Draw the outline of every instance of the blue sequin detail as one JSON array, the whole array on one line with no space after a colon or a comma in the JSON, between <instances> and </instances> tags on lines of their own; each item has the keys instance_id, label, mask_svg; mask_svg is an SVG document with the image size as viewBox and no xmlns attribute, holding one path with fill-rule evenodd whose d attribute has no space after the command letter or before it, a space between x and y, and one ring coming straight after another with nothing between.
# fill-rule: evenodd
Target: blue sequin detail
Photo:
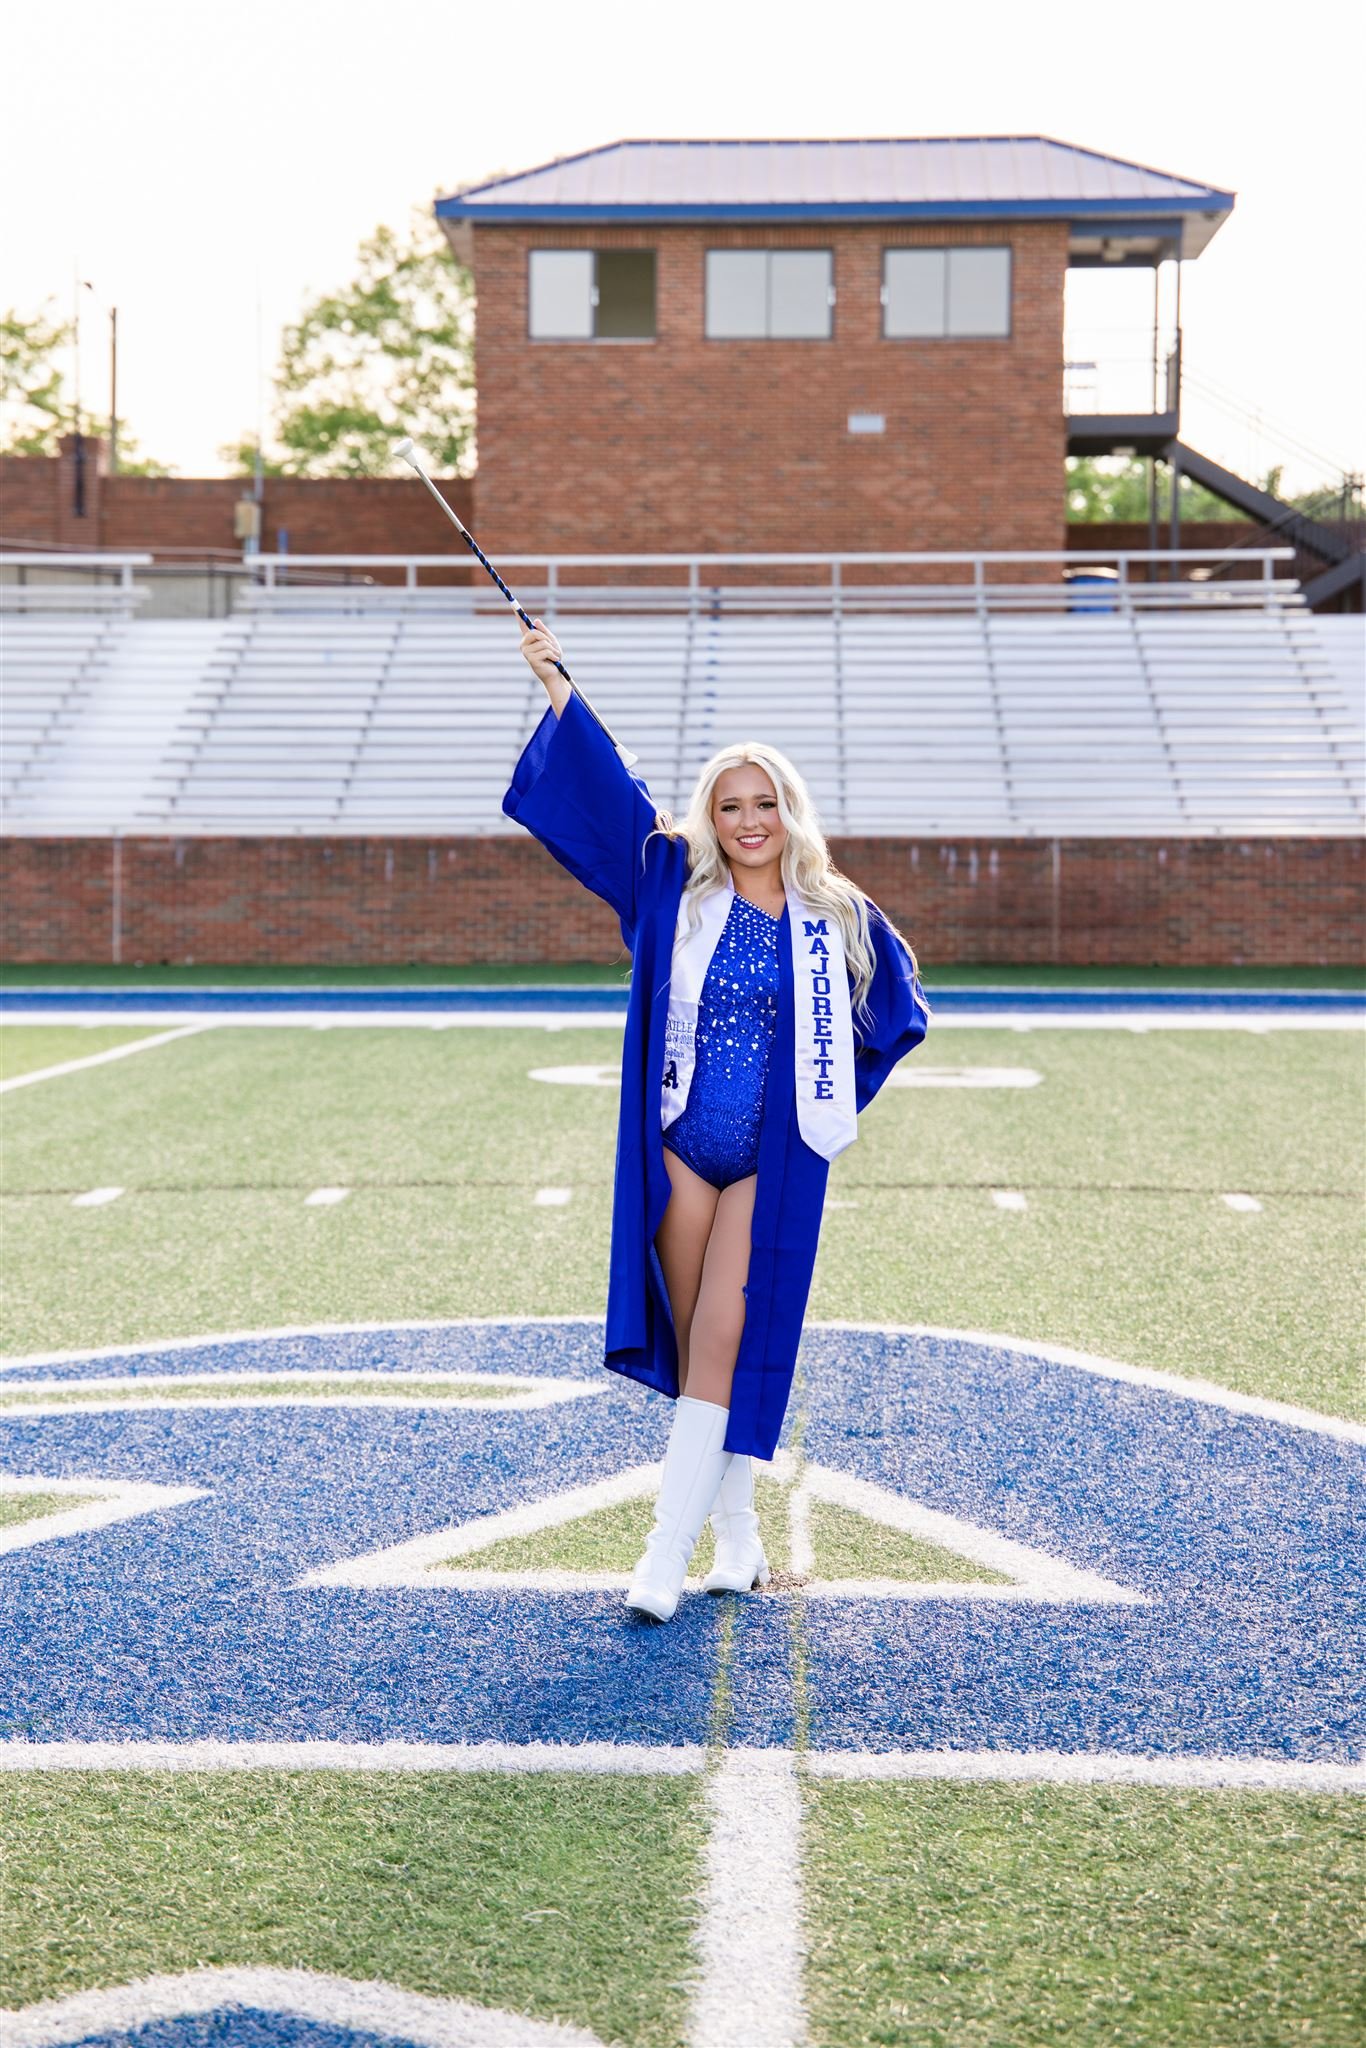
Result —
<instances>
[{"instance_id":1,"label":"blue sequin detail","mask_svg":"<svg viewBox=\"0 0 1366 2048\"><path fill-rule=\"evenodd\" d=\"M778 935L781 922L737 892L708 968L699 1000L694 1069L685 1110L664 1131L663 1142L714 1187L721 1189L756 1170L768 1063L776 1030L779 982Z\"/></svg>"}]
</instances>

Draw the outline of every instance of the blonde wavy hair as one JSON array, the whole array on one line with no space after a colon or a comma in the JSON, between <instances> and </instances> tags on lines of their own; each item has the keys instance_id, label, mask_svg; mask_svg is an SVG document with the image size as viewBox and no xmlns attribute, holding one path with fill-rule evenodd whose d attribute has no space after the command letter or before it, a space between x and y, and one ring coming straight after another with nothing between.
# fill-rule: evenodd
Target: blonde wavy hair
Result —
<instances>
[{"instance_id":1,"label":"blonde wavy hair","mask_svg":"<svg viewBox=\"0 0 1366 2048\"><path fill-rule=\"evenodd\" d=\"M764 768L773 783L779 816L788 833L780 856L783 881L804 901L833 917L840 927L847 965L853 975L852 1006L861 1023L869 1022L868 996L877 962L869 931L869 900L864 891L834 865L813 799L804 778L786 755L762 741L741 741L717 751L702 767L683 818L677 824L667 810L656 810L656 832L688 843L689 873L681 901L687 909L687 934L695 933L700 924L699 899L726 881L729 866L711 816L717 779L729 769L749 763ZM905 948L918 975L918 961L910 943L879 907L879 915Z\"/></svg>"}]
</instances>

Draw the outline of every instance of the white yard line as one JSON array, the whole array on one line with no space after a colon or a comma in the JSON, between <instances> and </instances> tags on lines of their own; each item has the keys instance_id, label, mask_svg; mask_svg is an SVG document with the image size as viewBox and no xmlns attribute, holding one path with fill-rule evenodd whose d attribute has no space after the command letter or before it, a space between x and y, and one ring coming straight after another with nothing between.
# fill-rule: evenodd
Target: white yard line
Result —
<instances>
[{"instance_id":1,"label":"white yard line","mask_svg":"<svg viewBox=\"0 0 1366 2048\"><path fill-rule=\"evenodd\" d=\"M0 1094L127 1057L218 1026L222 1018L205 1016L138 1041L72 1060L47 1068L16 1075L0 1083ZM160 1017L127 1019L108 1014L91 1018L51 1015L6 1014L0 1021L17 1025L44 1023L126 1023L131 1024L163 1021Z\"/></svg>"},{"instance_id":2,"label":"white yard line","mask_svg":"<svg viewBox=\"0 0 1366 2048\"><path fill-rule=\"evenodd\" d=\"M1260 1213L1264 1205L1256 1198L1244 1192L1231 1192L1223 1195L1222 1199L1228 1208L1234 1211L1244 1213Z\"/></svg>"},{"instance_id":3,"label":"white yard line","mask_svg":"<svg viewBox=\"0 0 1366 2048\"><path fill-rule=\"evenodd\" d=\"M706 1771L709 1752L701 1745L618 1744L609 1742L455 1743L304 1741L31 1741L0 1739L0 1772L83 1771L227 1772L248 1770L550 1772L620 1775L684 1775ZM796 1765L804 1776L860 1782L929 1779L1056 1783L1138 1783L1181 1788L1227 1787L1366 1794L1366 1764L1235 1755L1153 1756L1107 1751L944 1750L806 1751ZM736 1772L770 1773L779 1786L797 1756L793 1750L736 1746L724 1752ZM723 1796L741 1798L739 1777Z\"/></svg>"},{"instance_id":4,"label":"white yard line","mask_svg":"<svg viewBox=\"0 0 1366 2048\"><path fill-rule=\"evenodd\" d=\"M0 1023L19 1025L164 1025L169 1020L178 1026L323 1030L357 1028L374 1030L401 1029L503 1028L509 1025L554 1032L589 1025L623 1032L627 1014L621 1009L575 1012L544 1009L469 1011L364 1011L298 1010L271 1012L196 1009L187 1005L184 1009L126 1010L6 1010L0 1007Z\"/></svg>"},{"instance_id":5,"label":"white yard line","mask_svg":"<svg viewBox=\"0 0 1366 2048\"><path fill-rule=\"evenodd\" d=\"M657 1489L663 1468L661 1459L509 1509L478 1516L376 1551L317 1568L296 1582L299 1587L421 1587L436 1591L461 1589L458 1574L433 1571L457 1557L478 1553L496 1543L559 1527L621 1503L642 1498ZM557 1587L564 1574L534 1574L534 1583L546 1578ZM526 1583L525 1575L497 1574L499 1584L510 1575L518 1583ZM578 1588L589 1575L574 1574L573 1583ZM607 1575L607 1584L616 1585L616 1575Z\"/></svg>"},{"instance_id":6,"label":"white yard line","mask_svg":"<svg viewBox=\"0 0 1366 2048\"><path fill-rule=\"evenodd\" d=\"M537 1773L542 1772L663 1775L701 1773L709 1755L704 1745L648 1745L590 1741L580 1743L479 1741L467 1743L387 1741L369 1743L332 1740L268 1741L74 1741L34 1742L0 1739L0 1771L196 1771L287 1770Z\"/></svg>"},{"instance_id":7,"label":"white yard line","mask_svg":"<svg viewBox=\"0 0 1366 2048\"><path fill-rule=\"evenodd\" d=\"M803 1459L801 1477L791 1494L793 1571L811 1573L813 1566L809 1528L809 1502L821 1501L1007 1576L1009 1583L986 1581L813 1580L805 1590L816 1597L989 1598L1069 1604L1076 1602L1132 1605L1149 1604L1148 1597L1102 1574L1076 1567L1038 1547L1013 1540L974 1522L931 1507L849 1473Z\"/></svg>"},{"instance_id":8,"label":"white yard line","mask_svg":"<svg viewBox=\"0 0 1366 2048\"><path fill-rule=\"evenodd\" d=\"M1128 1784L1199 1789L1221 1787L1291 1791L1366 1794L1366 1764L1218 1755L1152 1757L1112 1752L1002 1751L928 1751L873 1752L843 1751L808 1752L803 1760L806 1773L814 1777L851 1781L949 1779L962 1781L1033 1782L1056 1784Z\"/></svg>"},{"instance_id":9,"label":"white yard line","mask_svg":"<svg viewBox=\"0 0 1366 2048\"><path fill-rule=\"evenodd\" d=\"M73 1495L86 1504L0 1528L0 1555L34 1547L41 1543L106 1527L135 1516L179 1506L208 1496L205 1488L175 1487L145 1482L112 1482L107 1479L59 1478L0 1475L0 1497Z\"/></svg>"},{"instance_id":10,"label":"white yard line","mask_svg":"<svg viewBox=\"0 0 1366 2048\"><path fill-rule=\"evenodd\" d=\"M120 1197L124 1192L123 1187L102 1187L92 1189L72 1197L70 1206L89 1207L104 1206Z\"/></svg>"},{"instance_id":11,"label":"white yard line","mask_svg":"<svg viewBox=\"0 0 1366 2048\"><path fill-rule=\"evenodd\" d=\"M686 2039L690 2048L796 2048L805 2038L802 1986L801 1797L794 1753L784 1750L729 1749L706 1782L705 1794L711 1822L706 1848L701 1919L695 1936L703 1970L694 1992Z\"/></svg>"},{"instance_id":12,"label":"white yard line","mask_svg":"<svg viewBox=\"0 0 1366 2048\"><path fill-rule=\"evenodd\" d=\"M625 1030L624 1010L555 1011L547 1009L468 1011L368 1011L348 1013L329 1011L243 1012L186 1008L182 1010L0 1010L0 1022L18 1025L164 1025L169 1020L182 1027L380 1029L524 1028L550 1032L586 1028ZM931 1017L931 1032L990 1029L1024 1032L1047 1029L1149 1031L1165 1030L1298 1031L1360 1031L1366 1028L1366 1014L1331 1012L1160 1010L1114 1012L1000 1010Z\"/></svg>"},{"instance_id":13,"label":"white yard line","mask_svg":"<svg viewBox=\"0 0 1366 2048\"><path fill-rule=\"evenodd\" d=\"M991 1198L994 1205L1003 1210L1012 1211L1025 1211L1028 1206L1027 1198L1023 1193L1015 1190L993 1189Z\"/></svg>"},{"instance_id":14,"label":"white yard line","mask_svg":"<svg viewBox=\"0 0 1366 2048\"><path fill-rule=\"evenodd\" d=\"M330 1206L338 1204L347 1199L350 1189L343 1187L325 1187L314 1188L305 1198L305 1206Z\"/></svg>"}]
</instances>

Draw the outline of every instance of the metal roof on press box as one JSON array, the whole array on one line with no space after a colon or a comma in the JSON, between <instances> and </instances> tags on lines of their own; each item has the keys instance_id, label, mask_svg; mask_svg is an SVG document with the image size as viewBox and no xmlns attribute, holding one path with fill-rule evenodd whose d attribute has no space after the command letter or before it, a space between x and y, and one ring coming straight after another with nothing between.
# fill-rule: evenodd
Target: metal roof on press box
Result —
<instances>
[{"instance_id":1,"label":"metal roof on press box","mask_svg":"<svg viewBox=\"0 0 1366 2048\"><path fill-rule=\"evenodd\" d=\"M1198 254L1234 206L1233 193L1043 136L781 140L626 139L465 188L437 201L436 214L446 222L507 223L555 219L856 218L1056 217L1089 226L1106 219L1131 228L1142 215L1165 225L1186 257Z\"/></svg>"}]
</instances>

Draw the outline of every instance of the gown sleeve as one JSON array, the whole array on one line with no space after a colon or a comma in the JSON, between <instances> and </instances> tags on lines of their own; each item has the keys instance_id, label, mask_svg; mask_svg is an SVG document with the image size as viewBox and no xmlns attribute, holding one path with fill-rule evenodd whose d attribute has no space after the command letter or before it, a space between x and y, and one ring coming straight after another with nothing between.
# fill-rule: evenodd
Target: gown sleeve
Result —
<instances>
[{"instance_id":1,"label":"gown sleeve","mask_svg":"<svg viewBox=\"0 0 1366 2048\"><path fill-rule=\"evenodd\" d=\"M871 1102L896 1064L926 1037L929 1012L921 982L910 954L876 907L869 902L869 930L877 965L868 994L870 1017L865 1025L855 1011L855 1108L858 1113Z\"/></svg>"},{"instance_id":2,"label":"gown sleeve","mask_svg":"<svg viewBox=\"0 0 1366 2048\"><path fill-rule=\"evenodd\" d=\"M567 871L617 912L626 945L637 920L645 836L656 828L656 807L645 782L628 769L604 730L574 690L558 715L550 705L519 758L501 806L505 814L526 827Z\"/></svg>"}]
</instances>

